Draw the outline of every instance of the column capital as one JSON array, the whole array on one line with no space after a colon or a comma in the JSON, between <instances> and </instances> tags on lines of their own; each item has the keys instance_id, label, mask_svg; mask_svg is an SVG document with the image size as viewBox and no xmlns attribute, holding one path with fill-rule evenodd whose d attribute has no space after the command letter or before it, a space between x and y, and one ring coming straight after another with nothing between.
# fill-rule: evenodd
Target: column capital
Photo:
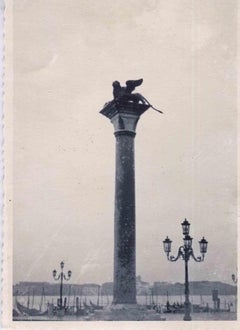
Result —
<instances>
[{"instance_id":1,"label":"column capital","mask_svg":"<svg viewBox=\"0 0 240 330\"><path fill-rule=\"evenodd\" d=\"M137 123L140 117L150 106L145 104L140 103L126 102L121 102L114 100L105 104L104 108L99 112L111 120L114 127L114 131L115 135L118 135L126 133L135 136Z\"/></svg>"}]
</instances>

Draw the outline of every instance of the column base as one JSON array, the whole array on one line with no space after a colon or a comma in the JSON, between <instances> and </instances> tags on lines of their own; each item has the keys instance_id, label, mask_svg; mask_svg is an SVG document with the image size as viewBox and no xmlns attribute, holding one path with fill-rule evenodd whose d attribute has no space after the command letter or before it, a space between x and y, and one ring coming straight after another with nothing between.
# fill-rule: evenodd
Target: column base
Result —
<instances>
[{"instance_id":1,"label":"column base","mask_svg":"<svg viewBox=\"0 0 240 330\"><path fill-rule=\"evenodd\" d=\"M166 320L162 315L153 310L149 310L144 306L136 304L113 304L100 311L95 311L94 315L92 320L116 321L162 321Z\"/></svg>"},{"instance_id":2,"label":"column base","mask_svg":"<svg viewBox=\"0 0 240 330\"><path fill-rule=\"evenodd\" d=\"M130 310L134 309L138 309L141 307L136 303L114 303L109 307L108 307L109 309L114 310L125 310L130 309Z\"/></svg>"}]
</instances>

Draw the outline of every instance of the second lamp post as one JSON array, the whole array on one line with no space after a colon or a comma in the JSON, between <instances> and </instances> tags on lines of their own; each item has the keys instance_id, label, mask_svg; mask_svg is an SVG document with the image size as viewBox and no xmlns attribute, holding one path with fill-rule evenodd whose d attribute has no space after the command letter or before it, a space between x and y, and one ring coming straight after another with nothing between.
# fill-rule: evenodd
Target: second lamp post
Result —
<instances>
[{"instance_id":1,"label":"second lamp post","mask_svg":"<svg viewBox=\"0 0 240 330\"><path fill-rule=\"evenodd\" d=\"M60 263L61 271L57 277L57 271L55 270L53 270L53 277L56 281L60 280L60 299L59 308L62 309L63 305L63 301L62 297L63 293L63 279L65 280L69 280L71 276L72 273L70 269L68 272L68 276L66 277L67 276L63 273L64 263L63 261Z\"/></svg>"},{"instance_id":2,"label":"second lamp post","mask_svg":"<svg viewBox=\"0 0 240 330\"><path fill-rule=\"evenodd\" d=\"M164 250L166 254L169 261L174 262L181 258L184 260L185 264L185 305L184 303L185 310L184 319L185 321L189 321L191 320L190 309L191 305L189 299L189 290L188 267L188 262L191 256L196 262L201 262L204 260L204 256L207 251L207 246L208 242L206 241L204 237L199 241L200 247L200 251L202 255L203 256L197 257L195 257L192 247L192 237L189 236L190 223L185 219L185 221L180 225L182 225L183 235L184 235L183 240L184 244L183 245L179 247L178 253L179 254L175 257L171 255L170 257L171 248L171 244L172 242L167 236L166 238L163 242L164 246Z\"/></svg>"}]
</instances>

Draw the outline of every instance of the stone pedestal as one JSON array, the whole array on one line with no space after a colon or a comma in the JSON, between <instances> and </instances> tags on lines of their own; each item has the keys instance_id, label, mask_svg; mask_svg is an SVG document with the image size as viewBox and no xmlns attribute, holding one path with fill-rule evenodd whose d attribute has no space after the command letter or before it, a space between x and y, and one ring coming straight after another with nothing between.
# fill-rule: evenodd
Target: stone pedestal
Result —
<instances>
[{"instance_id":1,"label":"stone pedestal","mask_svg":"<svg viewBox=\"0 0 240 330\"><path fill-rule=\"evenodd\" d=\"M136 126L140 117L150 106L143 104L136 104L128 102L124 104L113 101L107 104L100 112L111 120L114 127L114 133L116 140L116 161L115 196L114 231L114 278L113 301L113 305L131 304L136 307L136 261L135 226L135 179L134 156L134 140L136 133Z\"/></svg>"},{"instance_id":2,"label":"stone pedestal","mask_svg":"<svg viewBox=\"0 0 240 330\"><path fill-rule=\"evenodd\" d=\"M98 320L107 321L164 321L165 317L161 314L160 314L153 310L148 310L143 306L139 305L125 304L122 305L120 304L116 305L113 305L109 308L99 311L95 311L93 315L90 318L90 320L100 321Z\"/></svg>"}]
</instances>

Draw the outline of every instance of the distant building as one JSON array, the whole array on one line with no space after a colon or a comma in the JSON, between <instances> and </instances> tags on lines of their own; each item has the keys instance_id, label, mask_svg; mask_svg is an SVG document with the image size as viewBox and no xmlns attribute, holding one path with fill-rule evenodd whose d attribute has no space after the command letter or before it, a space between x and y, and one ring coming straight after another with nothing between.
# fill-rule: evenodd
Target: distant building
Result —
<instances>
[{"instance_id":1,"label":"distant building","mask_svg":"<svg viewBox=\"0 0 240 330\"><path fill-rule=\"evenodd\" d=\"M151 291L155 295L180 295L184 294L184 283L154 282L152 286L147 282L141 280L141 276L137 276L136 281L137 295L149 295ZM21 281L13 286L13 295L42 295L44 290L44 295L59 295L60 283L58 282L53 283L43 282L39 282ZM193 281L189 283L191 295L211 295L213 290L218 290L219 295L237 295L237 286L228 284L227 283L206 281ZM79 284L63 283L63 295L73 294L77 296L88 295L98 295L100 285L92 283ZM101 294L109 296L113 294L113 282L104 282L101 287Z\"/></svg>"},{"instance_id":2,"label":"distant building","mask_svg":"<svg viewBox=\"0 0 240 330\"><path fill-rule=\"evenodd\" d=\"M13 288L13 294L27 295L31 290L31 293L34 289L35 294L41 294L44 287L45 288L46 288L50 286L50 283L46 282L36 282L24 281L20 281L20 282L14 285Z\"/></svg>"},{"instance_id":3,"label":"distant building","mask_svg":"<svg viewBox=\"0 0 240 330\"><path fill-rule=\"evenodd\" d=\"M39 282L25 281L21 281L17 284L22 287L37 286L35 287L39 286L43 286L50 285L50 283L48 282Z\"/></svg>"},{"instance_id":4,"label":"distant building","mask_svg":"<svg viewBox=\"0 0 240 330\"><path fill-rule=\"evenodd\" d=\"M101 287L101 291L103 295L112 295L113 293L113 282L107 282L103 283Z\"/></svg>"},{"instance_id":5,"label":"distant building","mask_svg":"<svg viewBox=\"0 0 240 330\"><path fill-rule=\"evenodd\" d=\"M143 295L149 292L150 288L150 284L148 282L142 281L141 276L137 276L136 279L136 284L137 294L139 295L143 294Z\"/></svg>"}]
</instances>

